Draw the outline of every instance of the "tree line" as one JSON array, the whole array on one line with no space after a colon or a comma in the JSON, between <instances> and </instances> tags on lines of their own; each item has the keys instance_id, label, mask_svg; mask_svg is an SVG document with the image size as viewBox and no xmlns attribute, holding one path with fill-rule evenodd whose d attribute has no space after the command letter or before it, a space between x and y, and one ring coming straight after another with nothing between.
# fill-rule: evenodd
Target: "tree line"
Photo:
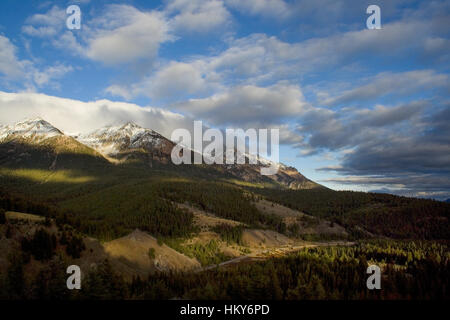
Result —
<instances>
[{"instance_id":1,"label":"tree line","mask_svg":"<svg viewBox=\"0 0 450 320\"><path fill-rule=\"evenodd\" d=\"M54 256L44 268L30 281L25 281L24 269L26 264L20 255L16 254L10 256L7 272L0 275L0 299L139 299L230 299L253 300L356 299L449 299L450 278L449 271L449 251L446 243L428 242L406 242L387 240L383 241L363 242L354 247L324 247L304 249L285 257L245 263L202 272L184 272L156 273L145 279L134 277L131 282L127 282L113 270L108 261L104 262L84 277L82 290L71 292L65 289L65 273L64 262L60 256ZM382 269L381 290L369 290L366 285L368 275L366 269L369 264L378 264Z\"/></svg>"},{"instance_id":2,"label":"tree line","mask_svg":"<svg viewBox=\"0 0 450 320\"><path fill-rule=\"evenodd\" d=\"M357 239L366 236L355 226L359 226L376 235L380 235L398 239L450 239L450 204L434 200L410 198L386 194L357 192L351 191L335 191L328 189L294 190L262 188L248 188L248 190L264 197L268 200L316 217L324 218L342 225Z\"/></svg>"}]
</instances>

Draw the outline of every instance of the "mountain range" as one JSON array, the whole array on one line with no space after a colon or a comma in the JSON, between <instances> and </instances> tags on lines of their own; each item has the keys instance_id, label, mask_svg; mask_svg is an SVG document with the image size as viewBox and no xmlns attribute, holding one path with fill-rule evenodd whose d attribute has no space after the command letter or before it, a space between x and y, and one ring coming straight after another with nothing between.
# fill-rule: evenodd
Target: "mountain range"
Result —
<instances>
[{"instance_id":1,"label":"mountain range","mask_svg":"<svg viewBox=\"0 0 450 320\"><path fill-rule=\"evenodd\" d=\"M68 135L45 120L40 118L26 120L10 125L0 126L0 144L6 149L7 161L13 160L17 166L26 162L30 155L30 150L26 147L46 146L47 150L45 157L54 158L48 169L56 168L58 164L64 166L61 155L74 154L93 155L97 162L103 160L114 164L139 162L153 168L154 164L171 166L171 150L177 144L151 129L144 128L132 122L100 128L89 133L72 136ZM255 165L250 165L248 160L250 156L246 154L246 164L220 165L210 165L218 173L228 174L246 182L257 182L274 184L292 189L309 189L323 187L318 184L306 178L296 168L277 163L279 169L277 174L270 176L261 176L260 168L271 163L266 160L260 161Z\"/></svg>"},{"instance_id":2,"label":"mountain range","mask_svg":"<svg viewBox=\"0 0 450 320\"><path fill-rule=\"evenodd\" d=\"M320 225L325 220L344 227L350 238L379 236L396 238L445 239L449 237L448 221L450 213L449 204L437 201L409 198L385 194L331 190L309 180L294 168L279 164L278 174L271 176L260 175L260 167L268 164L265 160L257 164L213 165L173 165L170 154L175 143L157 132L129 123L101 128L88 134L68 135L45 120L39 118L22 121L12 125L0 127L0 203L8 210L60 217L84 233L103 239L115 239L138 229L166 237L189 236L195 228L191 217L177 207L187 205L227 220L232 219L257 228L269 229L293 237L304 237L303 224ZM275 212L268 214L275 204L320 219L303 221Z\"/></svg>"}]
</instances>

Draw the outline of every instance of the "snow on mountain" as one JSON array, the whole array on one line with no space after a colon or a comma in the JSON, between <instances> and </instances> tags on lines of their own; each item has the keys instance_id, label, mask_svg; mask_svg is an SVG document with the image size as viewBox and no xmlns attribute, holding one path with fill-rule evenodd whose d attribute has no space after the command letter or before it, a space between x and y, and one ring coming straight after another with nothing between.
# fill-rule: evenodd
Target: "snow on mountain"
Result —
<instances>
[{"instance_id":1,"label":"snow on mountain","mask_svg":"<svg viewBox=\"0 0 450 320\"><path fill-rule=\"evenodd\" d=\"M129 122L125 124L116 126L107 126L85 135L79 135L76 139L80 142L91 147L104 154L110 155L114 155L122 151L133 149L138 149L142 148L147 150L152 149L157 149L162 146L165 142L169 142L164 137L152 130L143 128L132 122Z\"/></svg>"},{"instance_id":2,"label":"snow on mountain","mask_svg":"<svg viewBox=\"0 0 450 320\"><path fill-rule=\"evenodd\" d=\"M244 153L244 156L249 159L249 162L255 162L260 165L268 167L270 166L277 167L280 169L285 169L289 168L285 165L279 162L275 162L265 158L259 155L257 155L249 153Z\"/></svg>"},{"instance_id":3,"label":"snow on mountain","mask_svg":"<svg viewBox=\"0 0 450 320\"><path fill-rule=\"evenodd\" d=\"M170 164L171 153L175 143L156 132L139 126L130 122L121 125L109 126L96 130L88 134L73 136L66 135L48 122L40 118L23 120L13 125L0 126L0 142L5 142L23 139L33 143L41 143L52 137L61 137L56 144L59 148L67 148L72 151L81 146L72 144L76 142L93 149L116 160L125 161L129 159L138 159L146 161L152 166L154 161L165 164ZM300 174L295 168L286 166L252 154L244 153L246 159L245 164L224 165L228 172L233 175L246 181L262 181L263 178L260 173L260 168L268 166L278 167L278 173L267 177L281 184L294 189L312 188L318 186ZM258 165L248 165L250 159L257 160ZM234 155L239 152L235 148Z\"/></svg>"},{"instance_id":4,"label":"snow on mountain","mask_svg":"<svg viewBox=\"0 0 450 320\"><path fill-rule=\"evenodd\" d=\"M78 141L92 148L105 155L115 157L119 156L123 152L139 149L143 149L153 154L155 160L155 152L159 154L158 159L167 163L170 159L170 154L175 143L174 143L153 130L144 128L132 122L120 125L107 126L94 131L88 134L75 137ZM259 171L259 166L275 166L281 169L289 169L284 165L279 163L275 163L267 159L246 153L244 153L243 157L247 158L246 163L248 164L250 158L255 159L258 165L254 169ZM228 168L241 165L227 165ZM238 152L235 148L234 152L236 156ZM195 149L185 148L192 151ZM208 157L205 153L203 157ZM225 155L223 163L225 163Z\"/></svg>"},{"instance_id":5,"label":"snow on mountain","mask_svg":"<svg viewBox=\"0 0 450 320\"><path fill-rule=\"evenodd\" d=\"M28 119L24 120L12 125L8 125L0 127L0 141L21 138L30 139L36 142L40 142L49 138L57 136L61 136L65 135L59 130L46 121L40 118L36 118L34 119Z\"/></svg>"},{"instance_id":6,"label":"snow on mountain","mask_svg":"<svg viewBox=\"0 0 450 320\"><path fill-rule=\"evenodd\" d=\"M123 151L134 149L157 150L166 150L174 145L171 141L167 139L153 130L144 128L132 122L129 122L124 124L107 126L86 134L67 135L76 139L81 143L90 147L105 155L115 155ZM35 118L22 121L12 125L0 126L0 141L11 139L21 138L30 139L36 142L40 142L46 139L56 136L65 136L62 132L48 122L40 118ZM249 159L256 160L259 165L268 166L275 164L271 161L245 152L244 157L248 159L247 164ZM286 167L280 164L276 164L282 168ZM168 152L163 153L170 154Z\"/></svg>"}]
</instances>

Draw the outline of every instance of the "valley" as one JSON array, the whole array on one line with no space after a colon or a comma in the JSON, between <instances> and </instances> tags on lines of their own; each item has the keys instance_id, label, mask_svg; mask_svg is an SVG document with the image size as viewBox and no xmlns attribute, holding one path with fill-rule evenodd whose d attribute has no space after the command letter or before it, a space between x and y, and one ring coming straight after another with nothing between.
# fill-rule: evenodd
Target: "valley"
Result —
<instances>
[{"instance_id":1,"label":"valley","mask_svg":"<svg viewBox=\"0 0 450 320\"><path fill-rule=\"evenodd\" d=\"M65 278L63 265L80 265L87 286L85 293L62 293L64 298L156 298L240 298L246 294L250 297L283 299L322 298L356 299L362 297L381 298L360 287L369 261L382 265L389 278L385 281L392 284L383 296L410 298L402 286L407 286L418 296L428 291L421 289L425 282L437 289L436 277L448 268L449 256L448 252L450 204L431 200L417 199L381 194L330 190L308 179L295 169L281 164L277 175L268 177L259 175L259 170L265 163L222 166L214 165L173 165L170 161L170 151L174 143L153 131L131 123L103 128L83 136L69 136L42 119L34 119L0 128L0 215L5 211L5 220L0 226L0 281L5 289L20 283L19 289L0 293L11 298L20 297L50 296L61 294L59 286ZM424 269L429 267L435 273L423 277ZM108 274L114 274L112 284L106 284ZM410 279L411 274L423 276L415 281ZM307 277L304 270L315 270ZM324 288L330 289L328 296L322 292ZM398 268L409 271L402 275ZM439 295L448 295L445 288Z\"/></svg>"}]
</instances>

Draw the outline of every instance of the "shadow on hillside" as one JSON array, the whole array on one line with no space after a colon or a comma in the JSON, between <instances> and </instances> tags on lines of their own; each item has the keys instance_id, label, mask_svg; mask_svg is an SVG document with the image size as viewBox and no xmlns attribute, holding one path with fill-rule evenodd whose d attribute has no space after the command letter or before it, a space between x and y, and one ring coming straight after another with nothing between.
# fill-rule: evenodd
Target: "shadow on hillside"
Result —
<instances>
[{"instance_id":1,"label":"shadow on hillside","mask_svg":"<svg viewBox=\"0 0 450 320\"><path fill-rule=\"evenodd\" d=\"M76 149L72 152L66 151L58 151L53 147L49 145L37 145L13 141L0 144L0 167L15 169L25 168L30 169L55 170L68 169L79 169L100 168L111 165L107 160L92 150L92 152L85 151L89 149Z\"/></svg>"}]
</instances>

